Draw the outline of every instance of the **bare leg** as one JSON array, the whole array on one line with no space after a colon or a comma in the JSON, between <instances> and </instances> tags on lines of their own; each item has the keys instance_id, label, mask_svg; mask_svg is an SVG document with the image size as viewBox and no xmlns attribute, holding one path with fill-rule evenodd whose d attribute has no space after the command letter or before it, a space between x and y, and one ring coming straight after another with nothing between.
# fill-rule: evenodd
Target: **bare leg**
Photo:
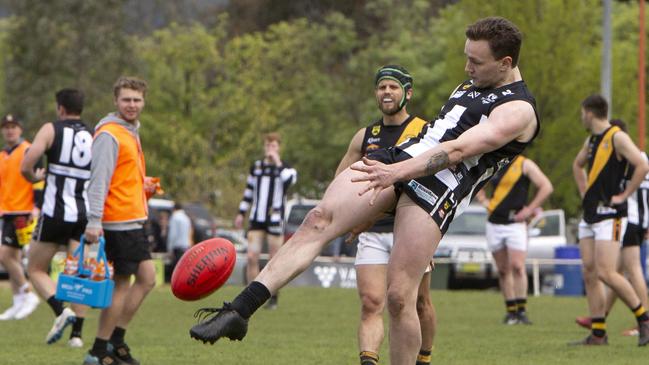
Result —
<instances>
[{"instance_id":1,"label":"bare leg","mask_svg":"<svg viewBox=\"0 0 649 365\"><path fill-rule=\"evenodd\" d=\"M111 306L102 310L99 319L99 326L97 332L97 338L105 340L109 340L110 337L118 321L124 307L125 299L129 291L130 283L130 275L115 275L114 278L115 284Z\"/></svg>"},{"instance_id":2,"label":"bare leg","mask_svg":"<svg viewBox=\"0 0 649 365\"><path fill-rule=\"evenodd\" d=\"M264 237L266 236L264 231L258 230L250 230L247 235L248 243L247 258L246 275L246 279L248 283L252 281L259 273L259 257L263 244Z\"/></svg>"},{"instance_id":3,"label":"bare leg","mask_svg":"<svg viewBox=\"0 0 649 365\"><path fill-rule=\"evenodd\" d=\"M526 269L525 264L526 255L526 251L517 250L513 249L509 249L509 257L513 280L513 289L515 298L526 298L528 289L528 281Z\"/></svg>"},{"instance_id":4,"label":"bare leg","mask_svg":"<svg viewBox=\"0 0 649 365\"><path fill-rule=\"evenodd\" d=\"M50 263L58 249L57 245L50 243L36 242L32 242L28 255L28 266L27 268L30 280L35 290L40 297L46 300L55 294L56 290L56 285L47 272Z\"/></svg>"},{"instance_id":5,"label":"bare leg","mask_svg":"<svg viewBox=\"0 0 649 365\"><path fill-rule=\"evenodd\" d=\"M262 283L272 294L285 285L296 276L305 270L329 241L359 225L373 219L383 212L394 206L395 196L393 188L383 190L372 206L368 205L372 194L357 195L363 190L364 184L351 182L352 177L361 175L362 173L347 169L336 177L327 190L320 204L308 213L303 223L293 236L284 244L256 278L255 281Z\"/></svg>"},{"instance_id":6,"label":"bare leg","mask_svg":"<svg viewBox=\"0 0 649 365\"><path fill-rule=\"evenodd\" d=\"M9 278L12 290L15 295L19 294L20 288L27 282L25 277L23 268L20 262L22 255L22 250L20 249L4 245L0 245L0 262L9 275Z\"/></svg>"},{"instance_id":7,"label":"bare leg","mask_svg":"<svg viewBox=\"0 0 649 365\"><path fill-rule=\"evenodd\" d=\"M618 296L626 303L629 308L634 308L641 302L630 283L620 274L616 271L620 249L619 242L611 241L596 241L595 246L595 257L599 279L615 291ZM602 307L605 307L605 297L602 297Z\"/></svg>"},{"instance_id":8,"label":"bare leg","mask_svg":"<svg viewBox=\"0 0 649 365\"><path fill-rule=\"evenodd\" d=\"M126 329L128 325L140 307L147 294L155 287L155 268L152 260L146 260L139 263L137 274L135 274L135 282L128 289L122 310L116 323L117 326Z\"/></svg>"},{"instance_id":9,"label":"bare leg","mask_svg":"<svg viewBox=\"0 0 649 365\"><path fill-rule=\"evenodd\" d=\"M509 251L506 246L496 251L493 251L492 254L498 271L499 277L499 286L505 300L515 300L514 281L512 271L510 265Z\"/></svg>"},{"instance_id":10,"label":"bare leg","mask_svg":"<svg viewBox=\"0 0 649 365\"><path fill-rule=\"evenodd\" d=\"M605 317L605 295L603 283L598 279L597 268L595 264L595 242L593 238L582 238L579 243L581 256L582 260L582 270L585 286L589 310L591 317Z\"/></svg>"},{"instance_id":11,"label":"bare leg","mask_svg":"<svg viewBox=\"0 0 649 365\"><path fill-rule=\"evenodd\" d=\"M422 342L420 324L416 309L417 294L420 283L426 268L441 238L441 232L430 216L422 209L414 204L406 195L402 195L397 210L395 225L395 242L388 269L388 285L387 300L390 319L390 356L392 365L411 365L416 362L417 354L421 347Z\"/></svg>"},{"instance_id":12,"label":"bare leg","mask_svg":"<svg viewBox=\"0 0 649 365\"><path fill-rule=\"evenodd\" d=\"M387 265L356 265L357 282L357 286L361 302L361 319L358 330L358 335L359 351L370 351L378 354L384 336L383 315L387 285L386 277L387 273Z\"/></svg>"},{"instance_id":13,"label":"bare leg","mask_svg":"<svg viewBox=\"0 0 649 365\"><path fill-rule=\"evenodd\" d=\"M421 349L429 351L428 350L432 349L436 332L436 315L434 307L430 297L430 288L431 272L429 272L424 274L419 286L417 297L417 304L416 306L419 319L422 340Z\"/></svg>"},{"instance_id":14,"label":"bare leg","mask_svg":"<svg viewBox=\"0 0 649 365\"><path fill-rule=\"evenodd\" d=\"M647 288L640 262L640 246L632 246L622 248L622 265L627 277L634 289L644 308L649 308L647 296Z\"/></svg>"}]
</instances>

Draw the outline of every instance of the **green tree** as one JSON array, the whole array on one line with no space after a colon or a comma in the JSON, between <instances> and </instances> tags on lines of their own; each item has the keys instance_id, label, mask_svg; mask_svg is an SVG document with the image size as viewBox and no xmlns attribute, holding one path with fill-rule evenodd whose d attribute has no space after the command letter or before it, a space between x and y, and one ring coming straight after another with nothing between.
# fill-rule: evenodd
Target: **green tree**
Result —
<instances>
[{"instance_id":1,"label":"green tree","mask_svg":"<svg viewBox=\"0 0 649 365\"><path fill-rule=\"evenodd\" d=\"M123 0L89 1L77 0L65 0L50 2L26 0L10 2L15 18L7 36L8 48L5 86L6 108L24 118L28 128L35 129L44 121L54 118L54 94L56 90L65 87L77 87L84 91L87 101L84 116L89 121L96 121L112 104L112 83L131 65L133 58L126 36L122 31L122 10Z\"/></svg>"}]
</instances>

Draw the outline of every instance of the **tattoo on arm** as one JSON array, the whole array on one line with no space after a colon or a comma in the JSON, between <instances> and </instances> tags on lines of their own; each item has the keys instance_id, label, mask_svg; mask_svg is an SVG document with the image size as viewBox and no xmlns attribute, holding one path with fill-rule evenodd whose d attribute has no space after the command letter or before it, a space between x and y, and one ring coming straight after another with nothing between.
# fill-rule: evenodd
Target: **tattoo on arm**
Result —
<instances>
[{"instance_id":1,"label":"tattoo on arm","mask_svg":"<svg viewBox=\"0 0 649 365\"><path fill-rule=\"evenodd\" d=\"M430 175L434 174L443 169L449 166L449 162L450 162L448 154L444 151L440 151L434 155L430 158L426 165L426 174Z\"/></svg>"}]
</instances>

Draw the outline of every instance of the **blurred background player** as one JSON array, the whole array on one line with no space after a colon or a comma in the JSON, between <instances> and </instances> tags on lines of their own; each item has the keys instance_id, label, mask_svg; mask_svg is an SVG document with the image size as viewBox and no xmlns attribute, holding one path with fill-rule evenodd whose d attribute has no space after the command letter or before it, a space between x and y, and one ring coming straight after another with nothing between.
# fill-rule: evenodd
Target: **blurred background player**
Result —
<instances>
[{"instance_id":1,"label":"blurred background player","mask_svg":"<svg viewBox=\"0 0 649 365\"><path fill-rule=\"evenodd\" d=\"M378 352L384 337L383 318L387 288L387 266L393 246L393 235L394 215L386 215L365 231L360 233L355 263L357 286L361 302L361 319L358 330L358 337L361 365L377 365L379 360ZM336 176L372 151L397 145L407 139L416 137L428 122L407 113L406 106L413 94L413 79L406 69L397 65L387 65L379 69L375 77L375 97L383 118L356 132L336 171ZM435 311L430 298L430 268L422 278L417 297L417 311L420 323L422 339L421 349L417 361L417 365L430 364L435 328Z\"/></svg>"},{"instance_id":2,"label":"blurred background player","mask_svg":"<svg viewBox=\"0 0 649 365\"><path fill-rule=\"evenodd\" d=\"M169 252L172 257L172 264L171 268L172 272L175 267L182 256L191 246L192 234L192 222L180 203L176 202L174 206L173 211L169 219L167 242L167 252Z\"/></svg>"},{"instance_id":3,"label":"blurred background player","mask_svg":"<svg viewBox=\"0 0 649 365\"><path fill-rule=\"evenodd\" d=\"M649 174L646 174L641 184L635 192L628 197L627 202L627 224L622 239L622 245L620 259L618 265L618 272L625 275L631 284L636 294L642 302L643 307L648 308L647 288L643 273L641 261L640 248L647 235L649 227ZM609 314L617 297L614 291L608 289L606 292L606 317ZM576 322L587 329L591 329L591 319L588 317L577 317ZM626 125L622 120L615 119L610 121L610 125L619 126L626 134L627 130ZM626 184L630 183L634 170L631 166L627 169L626 178ZM634 328L624 331L623 335L638 335L638 329L636 325ZM641 152L644 160L648 160L645 152Z\"/></svg>"},{"instance_id":4,"label":"blurred background player","mask_svg":"<svg viewBox=\"0 0 649 365\"><path fill-rule=\"evenodd\" d=\"M31 291L21 262L23 247L29 243L34 224L38 216L38 208L42 195L42 183L33 184L21 175L20 166L31 143L22 138L23 127L20 121L10 114L4 117L0 123L0 127L5 144L4 148L0 153L0 210L3 215L3 221L2 236L0 244L0 262L7 271L13 295L13 304L0 315L0 320L21 319L32 313L36 308L39 302L38 296Z\"/></svg>"},{"instance_id":5,"label":"blurred background player","mask_svg":"<svg viewBox=\"0 0 649 365\"><path fill-rule=\"evenodd\" d=\"M92 145L91 175L88 188L89 210L85 234L87 242L96 242L103 233L108 260L113 262L115 284L111 306L101 311L97 333L94 343L84 361L84 365L140 364L131 356L130 349L124 339L127 328L147 295L155 286L155 270L143 225L148 216L147 195L153 193L154 187L149 186L146 175L145 162L138 131L140 126L139 117L144 107L147 88L146 81L131 77L120 77L114 85L114 102L118 112L108 114L95 126L95 138ZM135 280L131 285L131 278L134 274Z\"/></svg>"},{"instance_id":6,"label":"blurred background player","mask_svg":"<svg viewBox=\"0 0 649 365\"><path fill-rule=\"evenodd\" d=\"M494 187L489 200L483 188L476 197L488 210L489 214L486 226L486 235L488 246L492 253L498 272L500 289L505 299L506 313L503 323L510 325L519 323L524 324L532 324L527 315L526 309L528 286L527 274L525 262L527 253L528 238L527 225L526 221L531 218L553 191L553 187L550 181L534 161L519 155L493 177L488 184ZM536 193L533 199L528 203L528 194L531 181L536 188Z\"/></svg>"},{"instance_id":7,"label":"blurred background player","mask_svg":"<svg viewBox=\"0 0 649 365\"><path fill-rule=\"evenodd\" d=\"M24 177L31 182L45 181L42 209L37 228L29 250L28 271L30 280L36 291L49 304L55 315L54 323L46 338L48 345L58 341L67 325L73 324L68 344L72 347L79 348L83 346L82 331L87 306L72 304L71 308L64 308L64 303L55 298L56 285L48 273L50 263L60 246L67 246L67 252L70 256L78 246L79 240L85 229L87 208L86 187L90 174L92 135L86 125L81 119L84 103L84 96L81 91L74 89L62 89L55 94L57 121L43 125L38 132L22 163L21 170ZM43 155L47 156L47 173L36 167Z\"/></svg>"},{"instance_id":8,"label":"blurred background player","mask_svg":"<svg viewBox=\"0 0 649 365\"><path fill-rule=\"evenodd\" d=\"M581 119L583 124L591 134L587 139L573 162L573 174L582 198L583 218L579 224L579 241L583 274L591 320L591 334L582 340L570 343L574 345L604 345L608 343L606 331L606 301L604 284L611 288L633 312L639 327L639 347L649 343L649 316L640 299L629 282L617 272L620 243L626 222L627 208L627 200L638 188L649 170L649 166L629 136L618 127L610 124L607 116L609 103L600 95L595 94L588 97L581 103ZM632 165L635 171L624 188L626 165ZM588 165L588 175L584 169Z\"/></svg>"},{"instance_id":9,"label":"blurred background player","mask_svg":"<svg viewBox=\"0 0 649 365\"><path fill-rule=\"evenodd\" d=\"M297 176L296 170L283 162L280 157L281 139L279 133L269 133L264 136L264 158L253 162L248 175L246 188L234 224L237 229L242 229L245 213L250 209L247 237L248 243L246 276L247 282L251 282L259 273L259 256L265 239L268 244L269 255L271 259L283 243L284 235L283 225L286 197L288 188L296 182ZM272 309L276 308L279 294L275 293L270 299L266 308Z\"/></svg>"}]
</instances>

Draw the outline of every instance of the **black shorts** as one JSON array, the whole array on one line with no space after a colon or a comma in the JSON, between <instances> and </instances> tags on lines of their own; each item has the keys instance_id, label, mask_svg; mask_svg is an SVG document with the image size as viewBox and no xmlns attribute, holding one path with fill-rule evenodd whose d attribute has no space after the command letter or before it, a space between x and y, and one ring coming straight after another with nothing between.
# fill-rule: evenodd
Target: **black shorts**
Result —
<instances>
[{"instance_id":1,"label":"black shorts","mask_svg":"<svg viewBox=\"0 0 649 365\"><path fill-rule=\"evenodd\" d=\"M398 182L394 185L397 198L403 192L416 204L427 212L440 229L442 235L444 235L453 219L459 201L452 190L434 176L426 176L419 178L402 182ZM385 149L381 149L374 151L368 155L368 158L379 161L386 164L390 164L400 162L412 158L409 154L397 147L392 147Z\"/></svg>"},{"instance_id":2,"label":"black shorts","mask_svg":"<svg viewBox=\"0 0 649 365\"><path fill-rule=\"evenodd\" d=\"M638 225L634 224L627 224L625 232L622 241L622 247L628 247L639 246L643 243L645 235L647 230Z\"/></svg>"},{"instance_id":3,"label":"black shorts","mask_svg":"<svg viewBox=\"0 0 649 365\"><path fill-rule=\"evenodd\" d=\"M119 231L104 230L105 248L108 261L113 262L114 275L131 275L137 272L140 262L151 259L151 255L149 247L149 243L146 236L144 228L132 230Z\"/></svg>"},{"instance_id":4,"label":"black shorts","mask_svg":"<svg viewBox=\"0 0 649 365\"><path fill-rule=\"evenodd\" d=\"M250 221L248 231L252 231L259 230L264 231L268 234L277 236L282 235L284 231L282 222L276 223L264 222Z\"/></svg>"},{"instance_id":5,"label":"black shorts","mask_svg":"<svg viewBox=\"0 0 649 365\"><path fill-rule=\"evenodd\" d=\"M18 249L22 249L17 236L15 223L16 219L23 219L26 221L30 219L30 214L23 214L19 215L3 215L3 223L1 240L1 244Z\"/></svg>"},{"instance_id":6,"label":"black shorts","mask_svg":"<svg viewBox=\"0 0 649 365\"><path fill-rule=\"evenodd\" d=\"M42 214L33 235L34 240L45 243L54 243L58 245L68 245L71 240L79 241L82 234L84 233L87 221L85 220L78 222L67 222L49 217Z\"/></svg>"}]
</instances>

